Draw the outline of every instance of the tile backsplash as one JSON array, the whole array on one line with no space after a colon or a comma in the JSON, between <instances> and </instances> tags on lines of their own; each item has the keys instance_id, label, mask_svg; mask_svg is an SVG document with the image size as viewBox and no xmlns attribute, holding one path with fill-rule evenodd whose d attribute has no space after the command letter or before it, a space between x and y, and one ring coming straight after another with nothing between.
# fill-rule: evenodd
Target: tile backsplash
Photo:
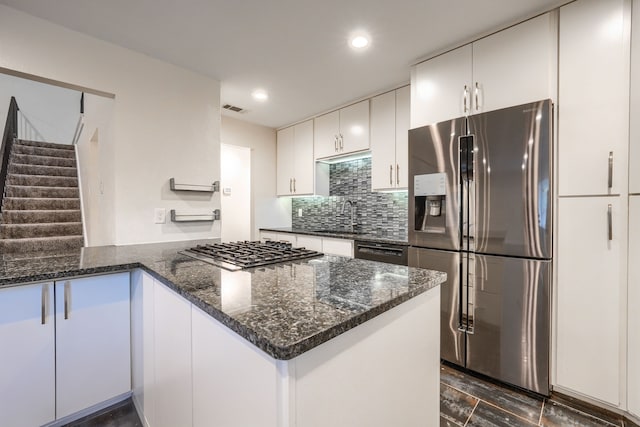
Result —
<instances>
[{"instance_id":1,"label":"tile backsplash","mask_svg":"<svg viewBox=\"0 0 640 427\"><path fill-rule=\"evenodd\" d=\"M350 200L355 203L357 228L363 232L382 234L401 239L407 239L408 207L408 192L383 193L371 191L371 158L366 158L330 165L330 197L309 197L292 199L292 227L304 229L331 229L348 228L350 221L350 211L348 205L342 215L341 210L344 200ZM298 216L298 210L302 208L302 217Z\"/></svg>"}]
</instances>

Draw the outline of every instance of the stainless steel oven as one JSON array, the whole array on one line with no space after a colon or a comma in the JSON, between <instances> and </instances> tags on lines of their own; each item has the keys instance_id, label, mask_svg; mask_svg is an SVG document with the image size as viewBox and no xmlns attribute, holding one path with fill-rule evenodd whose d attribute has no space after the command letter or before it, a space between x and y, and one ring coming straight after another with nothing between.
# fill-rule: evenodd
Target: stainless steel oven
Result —
<instances>
[{"instance_id":1,"label":"stainless steel oven","mask_svg":"<svg viewBox=\"0 0 640 427\"><path fill-rule=\"evenodd\" d=\"M355 241L354 254L354 258L370 260L402 265L408 265L408 246L406 245L387 243L360 241Z\"/></svg>"}]
</instances>

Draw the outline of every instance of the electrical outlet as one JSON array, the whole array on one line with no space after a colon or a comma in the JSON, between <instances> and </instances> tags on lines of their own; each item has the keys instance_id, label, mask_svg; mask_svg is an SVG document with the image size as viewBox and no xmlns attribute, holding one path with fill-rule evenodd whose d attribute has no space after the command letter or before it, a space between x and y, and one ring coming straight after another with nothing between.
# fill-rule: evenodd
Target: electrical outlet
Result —
<instances>
[{"instance_id":1,"label":"electrical outlet","mask_svg":"<svg viewBox=\"0 0 640 427\"><path fill-rule=\"evenodd\" d=\"M154 222L157 224L164 224L166 221L166 209L164 208L155 208L154 215Z\"/></svg>"},{"instance_id":2,"label":"electrical outlet","mask_svg":"<svg viewBox=\"0 0 640 427\"><path fill-rule=\"evenodd\" d=\"M298 217L302 217L303 216L302 213L302 208L299 208L298 211Z\"/></svg>"}]
</instances>

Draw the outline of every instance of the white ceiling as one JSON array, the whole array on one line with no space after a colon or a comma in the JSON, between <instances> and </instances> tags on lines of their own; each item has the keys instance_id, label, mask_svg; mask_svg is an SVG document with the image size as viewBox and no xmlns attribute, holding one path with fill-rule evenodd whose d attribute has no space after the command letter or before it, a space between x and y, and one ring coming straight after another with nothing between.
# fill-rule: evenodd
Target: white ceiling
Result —
<instances>
[{"instance_id":1,"label":"white ceiling","mask_svg":"<svg viewBox=\"0 0 640 427\"><path fill-rule=\"evenodd\" d=\"M499 28L566 2L557 0L294 0L1 0L4 4L61 25L215 78L221 82L221 101L247 109L245 114L225 113L246 121L273 127L280 127L385 89L410 81L409 66L421 57L468 40L478 34ZM347 45L349 34L359 28L371 35L371 46L362 52L354 52ZM253 100L250 94L256 87L269 91L269 101L261 103Z\"/></svg>"}]
</instances>

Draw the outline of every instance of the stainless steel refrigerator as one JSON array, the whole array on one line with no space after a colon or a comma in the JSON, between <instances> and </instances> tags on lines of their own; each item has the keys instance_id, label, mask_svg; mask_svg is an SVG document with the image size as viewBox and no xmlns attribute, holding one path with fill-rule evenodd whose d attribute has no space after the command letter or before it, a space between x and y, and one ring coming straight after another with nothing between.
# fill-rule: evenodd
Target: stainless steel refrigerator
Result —
<instances>
[{"instance_id":1,"label":"stainless steel refrigerator","mask_svg":"<svg viewBox=\"0 0 640 427\"><path fill-rule=\"evenodd\" d=\"M536 102L461 118L415 129L409 130L409 265L446 271L448 277L441 290L441 359L507 383L545 395L549 394L550 297L552 263L552 104L550 100Z\"/></svg>"}]
</instances>

